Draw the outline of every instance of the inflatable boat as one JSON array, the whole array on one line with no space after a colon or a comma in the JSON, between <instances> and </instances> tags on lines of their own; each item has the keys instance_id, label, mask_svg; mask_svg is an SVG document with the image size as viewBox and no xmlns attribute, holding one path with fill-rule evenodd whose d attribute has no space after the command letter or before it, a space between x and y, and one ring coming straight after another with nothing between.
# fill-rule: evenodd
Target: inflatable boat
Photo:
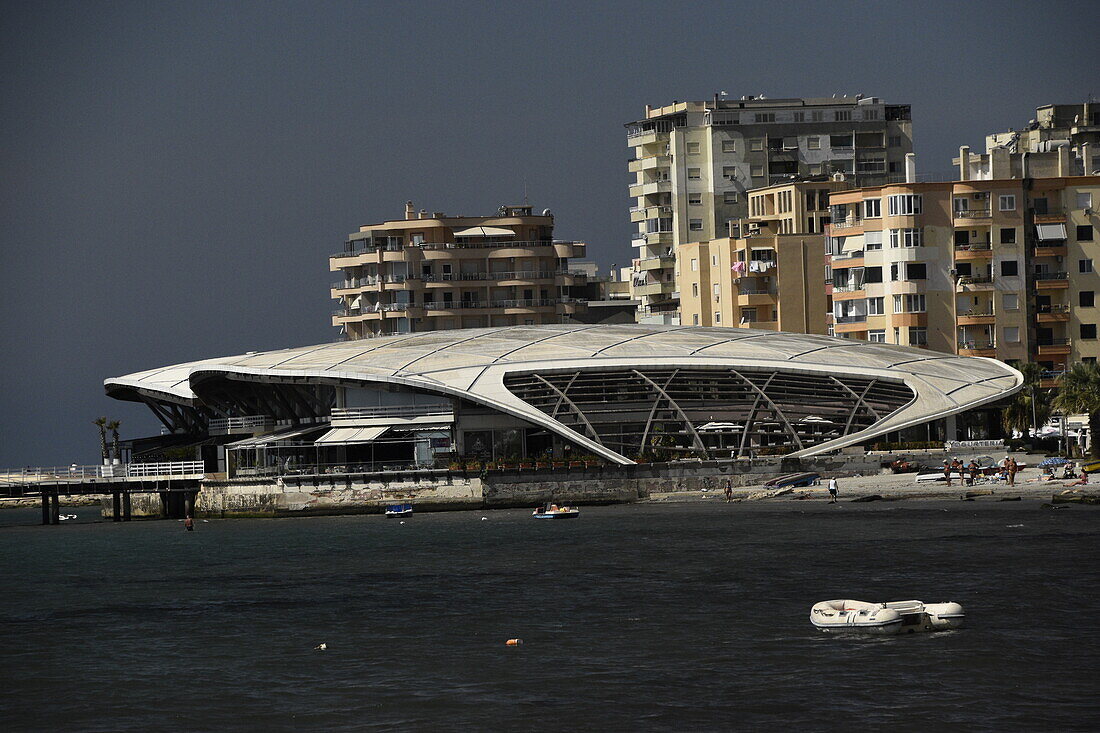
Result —
<instances>
[{"instance_id":1,"label":"inflatable boat","mask_svg":"<svg viewBox=\"0 0 1100 733\"><path fill-rule=\"evenodd\" d=\"M815 604L811 609L810 621L818 630L830 633L901 634L953 629L962 627L965 615L961 605L953 602L928 604L915 600L874 603L851 600L830 600Z\"/></svg>"}]
</instances>

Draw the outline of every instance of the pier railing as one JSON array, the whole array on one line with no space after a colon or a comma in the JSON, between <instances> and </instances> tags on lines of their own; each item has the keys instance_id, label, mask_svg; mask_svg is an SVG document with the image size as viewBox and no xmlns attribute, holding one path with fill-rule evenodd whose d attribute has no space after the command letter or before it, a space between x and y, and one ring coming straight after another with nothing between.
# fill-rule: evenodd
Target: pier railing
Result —
<instances>
[{"instance_id":1,"label":"pier railing","mask_svg":"<svg viewBox=\"0 0 1100 733\"><path fill-rule=\"evenodd\" d=\"M68 466L34 467L27 467L15 469L0 469L0 486L26 486L38 484L79 483L91 480L110 480L123 481L131 479L166 478L164 479L202 476L205 470L203 461L183 461L176 462L82 465L72 464Z\"/></svg>"}]
</instances>

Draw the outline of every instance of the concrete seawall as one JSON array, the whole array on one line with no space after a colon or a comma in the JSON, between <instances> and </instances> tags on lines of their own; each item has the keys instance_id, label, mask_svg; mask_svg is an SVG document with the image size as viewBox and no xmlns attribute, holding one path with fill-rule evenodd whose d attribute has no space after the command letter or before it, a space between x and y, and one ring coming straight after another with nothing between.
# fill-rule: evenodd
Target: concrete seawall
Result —
<instances>
[{"instance_id":1,"label":"concrete seawall","mask_svg":"<svg viewBox=\"0 0 1100 733\"><path fill-rule=\"evenodd\" d=\"M484 508L532 507L547 501L578 504L626 503L647 499L651 494L673 492L721 491L729 481L736 488L758 485L779 475L814 470L826 476L879 474L883 456L858 454L805 459L767 458L748 460L701 461L587 468L494 470L478 474L443 471L427 471L404 474L326 475L204 481L196 497L195 514L200 517L261 517L381 513L388 504L408 502L424 512ZM133 517L156 517L161 515L160 496L153 494L133 496ZM104 515L111 514L110 498L104 500Z\"/></svg>"}]
</instances>

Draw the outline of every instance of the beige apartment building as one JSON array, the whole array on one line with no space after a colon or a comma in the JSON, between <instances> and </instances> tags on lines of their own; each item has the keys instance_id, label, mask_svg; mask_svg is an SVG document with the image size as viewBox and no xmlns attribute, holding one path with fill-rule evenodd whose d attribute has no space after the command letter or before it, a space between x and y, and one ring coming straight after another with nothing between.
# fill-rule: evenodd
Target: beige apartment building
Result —
<instances>
[{"instance_id":1,"label":"beige apartment building","mask_svg":"<svg viewBox=\"0 0 1100 733\"><path fill-rule=\"evenodd\" d=\"M1032 361L1042 364L1053 377L1072 362L1100 357L1096 296L1100 282L1093 263L1100 261L1099 222L1094 206L1100 199L1100 175L1052 178L981 180L898 184L833 193L830 197L830 242L834 333L839 336L1019 362Z\"/></svg>"},{"instance_id":2,"label":"beige apartment building","mask_svg":"<svg viewBox=\"0 0 1100 733\"><path fill-rule=\"evenodd\" d=\"M554 219L548 210L535 216L529 206L502 206L495 217L447 216L440 212L417 211L411 202L406 203L405 218L364 226L348 237L344 250L330 256L330 271L341 273L342 279L331 284L331 296L340 303L331 320L351 340L411 332L510 325L534 325L565 322L584 309L584 301L573 296L573 289L586 283L585 273L570 273L569 259L585 256L585 243L553 240Z\"/></svg>"},{"instance_id":3,"label":"beige apartment building","mask_svg":"<svg viewBox=\"0 0 1100 733\"><path fill-rule=\"evenodd\" d=\"M684 244L703 242L746 233L729 231L727 222L748 216L748 191L793 179L841 173L858 185L878 185L903 176L904 156L912 150L910 106L885 104L880 98L863 96L814 99L768 99L753 96L736 100L716 96L710 101L676 102L660 108L647 107L644 119L627 124L627 144L634 150L627 169L635 178L628 191L636 203L630 210L631 221L637 225L632 294L639 302L639 322L679 323L682 292L675 275L676 248Z\"/></svg>"}]
</instances>

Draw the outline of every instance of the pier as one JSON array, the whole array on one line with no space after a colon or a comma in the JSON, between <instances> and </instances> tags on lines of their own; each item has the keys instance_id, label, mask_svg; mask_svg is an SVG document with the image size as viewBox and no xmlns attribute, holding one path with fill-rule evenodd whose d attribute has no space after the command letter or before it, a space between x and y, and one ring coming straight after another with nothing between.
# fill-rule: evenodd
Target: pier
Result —
<instances>
[{"instance_id":1,"label":"pier","mask_svg":"<svg viewBox=\"0 0 1100 733\"><path fill-rule=\"evenodd\" d=\"M93 465L89 466L30 467L0 471L0 498L41 498L42 525L60 525L60 495L111 494L113 501L112 521L119 522L132 520L132 494L160 494L162 518L178 518L194 514L195 498L206 473L203 461Z\"/></svg>"}]
</instances>

